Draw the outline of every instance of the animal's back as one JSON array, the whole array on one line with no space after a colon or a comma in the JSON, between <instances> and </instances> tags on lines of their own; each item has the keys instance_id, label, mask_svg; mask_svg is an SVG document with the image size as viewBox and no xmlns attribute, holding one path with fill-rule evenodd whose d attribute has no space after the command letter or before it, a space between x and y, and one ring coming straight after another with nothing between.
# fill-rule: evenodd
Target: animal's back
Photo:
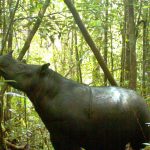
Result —
<instances>
[{"instance_id":1,"label":"animal's back","mask_svg":"<svg viewBox=\"0 0 150 150\"><path fill-rule=\"evenodd\" d=\"M131 143L132 144L134 149L139 150L143 142L148 141L150 130L146 124L144 123L149 122L150 122L150 117L148 109L143 99L133 91L131 90L115 87L102 87L98 88L96 87L91 88L91 89L92 98L89 103L90 104L89 108L90 112L90 117L92 124L93 130L92 128L93 133L91 133L90 137L93 141L92 142L88 141L92 145L88 147L96 147L94 148L95 150L97 146L98 147L105 150L113 149L117 150L116 149L120 150L124 148L127 143Z\"/></svg>"}]
</instances>

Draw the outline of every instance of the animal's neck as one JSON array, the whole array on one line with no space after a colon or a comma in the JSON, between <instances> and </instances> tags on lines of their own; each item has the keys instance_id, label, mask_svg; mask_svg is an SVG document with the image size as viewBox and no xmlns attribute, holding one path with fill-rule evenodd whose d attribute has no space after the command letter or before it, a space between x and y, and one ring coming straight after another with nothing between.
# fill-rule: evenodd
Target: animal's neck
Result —
<instances>
[{"instance_id":1,"label":"animal's neck","mask_svg":"<svg viewBox=\"0 0 150 150\"><path fill-rule=\"evenodd\" d=\"M49 71L45 77L38 83L34 86L32 87L26 92L28 96L32 102L40 100L41 100L41 102L44 97L48 97L51 100L52 99L58 94L65 79L62 76L55 72L51 70L49 70Z\"/></svg>"}]
</instances>

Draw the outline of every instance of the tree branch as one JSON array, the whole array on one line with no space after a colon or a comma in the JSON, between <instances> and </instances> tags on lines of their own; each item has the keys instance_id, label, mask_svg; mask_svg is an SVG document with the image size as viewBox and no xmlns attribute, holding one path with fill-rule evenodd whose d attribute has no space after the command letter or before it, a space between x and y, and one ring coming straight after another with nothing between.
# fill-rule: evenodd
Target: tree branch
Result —
<instances>
[{"instance_id":1,"label":"tree branch","mask_svg":"<svg viewBox=\"0 0 150 150\"><path fill-rule=\"evenodd\" d=\"M50 2L50 0L45 0L45 2L43 6L39 12L38 15L38 17L31 31L28 36L22 49L19 55L18 60L21 60L30 46L30 44L33 38L41 23L44 15L48 6L49 6Z\"/></svg>"}]
</instances>

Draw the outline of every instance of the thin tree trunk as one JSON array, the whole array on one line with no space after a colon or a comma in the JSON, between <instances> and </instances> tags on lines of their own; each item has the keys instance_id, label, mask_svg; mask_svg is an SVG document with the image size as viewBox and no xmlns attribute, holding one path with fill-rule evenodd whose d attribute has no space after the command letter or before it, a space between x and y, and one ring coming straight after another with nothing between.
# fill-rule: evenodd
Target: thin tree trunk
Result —
<instances>
[{"instance_id":1,"label":"thin tree trunk","mask_svg":"<svg viewBox=\"0 0 150 150\"><path fill-rule=\"evenodd\" d=\"M134 1L132 0L128 0L128 23L129 27L128 25L129 40L130 56L130 76L129 87L132 89L136 89L137 73L136 55L136 40L135 29L134 14Z\"/></svg>"},{"instance_id":2,"label":"thin tree trunk","mask_svg":"<svg viewBox=\"0 0 150 150\"><path fill-rule=\"evenodd\" d=\"M114 73L114 62L113 49L113 35L112 31L113 33L112 28L110 25L110 39L111 37L110 41L111 39L110 45L111 43L111 70L113 76Z\"/></svg>"},{"instance_id":3,"label":"thin tree trunk","mask_svg":"<svg viewBox=\"0 0 150 150\"><path fill-rule=\"evenodd\" d=\"M111 54L110 59L111 59L110 63L111 61L111 73L113 77L114 75L114 62L113 49L113 32L112 23L110 26L110 42ZM112 11L113 7L112 5L110 6L111 8L110 13ZM113 21L113 20L114 19L110 20Z\"/></svg>"},{"instance_id":4,"label":"thin tree trunk","mask_svg":"<svg viewBox=\"0 0 150 150\"><path fill-rule=\"evenodd\" d=\"M71 33L71 44L70 43L68 44L68 48L70 52L69 54L69 70L71 71L69 72L71 78L74 78L74 69L72 67L73 66L74 62L73 62L73 53L75 52L73 50L74 50L74 33L73 30L70 33L68 33L68 39L69 39ZM69 40L68 40L69 41ZM72 69L71 69L72 68Z\"/></svg>"},{"instance_id":5,"label":"thin tree trunk","mask_svg":"<svg viewBox=\"0 0 150 150\"><path fill-rule=\"evenodd\" d=\"M78 46L77 38L77 34L76 30L74 30L72 31L74 36L73 35L75 47L75 51L76 65L76 72L77 82L82 83L82 76L80 63L79 56L78 48L77 44ZM73 0L72 1L75 6L75 1ZM76 26L74 22L74 24L74 29Z\"/></svg>"},{"instance_id":6,"label":"thin tree trunk","mask_svg":"<svg viewBox=\"0 0 150 150\"><path fill-rule=\"evenodd\" d=\"M77 74L77 78L79 83L82 83L82 78L81 65L81 61L79 59L79 53L78 49L77 36L76 29L75 32L75 36L74 34L75 42L75 48L76 58L76 62Z\"/></svg>"},{"instance_id":7,"label":"thin tree trunk","mask_svg":"<svg viewBox=\"0 0 150 150\"><path fill-rule=\"evenodd\" d=\"M10 30L11 30L14 19L15 15L17 9L19 4L19 0L17 0L14 10L12 13L10 21L7 32L4 37L2 44L2 49L1 47L0 55L3 54L4 48L5 50L7 40Z\"/></svg>"},{"instance_id":8,"label":"thin tree trunk","mask_svg":"<svg viewBox=\"0 0 150 150\"><path fill-rule=\"evenodd\" d=\"M125 46L125 50L124 54L125 52L125 56L124 60L125 58L124 69L125 67L124 72L124 82L125 80L124 85L126 87L128 87L129 83L130 71L130 55L129 40L129 34L128 27L129 29L128 17L129 13L128 15L128 6L127 8L128 4L128 1L126 0L124 0L124 30L123 28L125 36L124 39L125 37L125 44L124 42Z\"/></svg>"},{"instance_id":9,"label":"thin tree trunk","mask_svg":"<svg viewBox=\"0 0 150 150\"><path fill-rule=\"evenodd\" d=\"M3 25L2 20L2 11L3 9L2 4L2 0L0 0L0 29L2 29L2 23ZM1 34L0 36L1 38Z\"/></svg>"},{"instance_id":10,"label":"thin tree trunk","mask_svg":"<svg viewBox=\"0 0 150 150\"><path fill-rule=\"evenodd\" d=\"M143 63L142 67L143 71L142 78L142 94L145 98L147 94L148 96L148 91L149 91L148 89L150 81L149 83L148 79L150 78L150 74L148 78L147 77L149 71L150 71L149 67L150 57L149 53L150 55L150 49L148 48L149 42L149 33L148 35L149 30L149 26L148 26L150 22L149 23L150 19L149 16L150 14L148 14L150 10L149 8L147 8L143 10L143 14L142 19L144 19L139 22L142 23L143 27ZM148 7L148 2L146 2L144 3L147 4Z\"/></svg>"},{"instance_id":11,"label":"thin tree trunk","mask_svg":"<svg viewBox=\"0 0 150 150\"><path fill-rule=\"evenodd\" d=\"M7 95L6 100L6 106L4 110L4 124L9 120L11 119L11 110L10 112L11 106L11 96ZM10 92L10 87L9 90ZM7 88L7 90L8 90L8 89Z\"/></svg>"},{"instance_id":12,"label":"thin tree trunk","mask_svg":"<svg viewBox=\"0 0 150 150\"><path fill-rule=\"evenodd\" d=\"M64 0L64 1L72 13L77 24L84 37L84 38L93 52L99 64L102 68L104 72L104 73L107 77L111 85L117 86L117 84L115 80L108 69L103 58L95 44L88 32L85 27L79 15L74 6L70 0Z\"/></svg>"},{"instance_id":13,"label":"thin tree trunk","mask_svg":"<svg viewBox=\"0 0 150 150\"><path fill-rule=\"evenodd\" d=\"M6 83L2 88L0 92L0 150L4 150L5 148L4 138L3 135L4 137L3 132L2 126L3 114L3 103L4 105L3 97L5 92L7 88Z\"/></svg>"},{"instance_id":14,"label":"thin tree trunk","mask_svg":"<svg viewBox=\"0 0 150 150\"><path fill-rule=\"evenodd\" d=\"M143 20L140 22L143 23L143 67L142 65L143 69L142 82L142 91L143 91L142 93L144 97L149 96L150 94L150 85L149 87L150 81L150 66L149 68L150 60L150 45L149 40L150 42L150 38L149 34L150 36L149 30L150 32L149 28L150 20L150 9L148 8L146 9L144 9L143 14ZM144 3L147 4L147 7L149 3L147 2Z\"/></svg>"},{"instance_id":15,"label":"thin tree trunk","mask_svg":"<svg viewBox=\"0 0 150 150\"><path fill-rule=\"evenodd\" d=\"M127 30L126 37L127 40L126 41L125 54L125 82L126 82L125 86L128 87L129 83L130 73L130 55L129 42L129 35L127 34L129 34Z\"/></svg>"},{"instance_id":16,"label":"thin tree trunk","mask_svg":"<svg viewBox=\"0 0 150 150\"><path fill-rule=\"evenodd\" d=\"M11 0L9 2L8 0L9 10L9 17L10 23L11 21L10 28L8 34L8 48L5 48L9 50L8 51L12 50L13 36L13 20L11 23L12 17L14 21L13 15L14 15L12 12L13 5L13 1ZM11 97L9 96L7 96L6 107L4 111L4 122L5 122L11 118L11 110L10 112L11 106Z\"/></svg>"},{"instance_id":17,"label":"thin tree trunk","mask_svg":"<svg viewBox=\"0 0 150 150\"><path fill-rule=\"evenodd\" d=\"M126 52L125 54L126 46L126 6L125 5L126 5L124 1L124 16L123 24L123 28L121 32L122 32L122 45L121 60L121 70L120 81L120 85L123 86L124 86L125 78L125 61L126 63L125 58Z\"/></svg>"},{"instance_id":18,"label":"thin tree trunk","mask_svg":"<svg viewBox=\"0 0 150 150\"><path fill-rule=\"evenodd\" d=\"M104 34L104 60L106 65L107 65L107 61L108 49L108 0L106 0L105 8L106 6L105 11L105 19ZM107 86L107 77L108 76L104 75L104 85Z\"/></svg>"},{"instance_id":19,"label":"thin tree trunk","mask_svg":"<svg viewBox=\"0 0 150 150\"><path fill-rule=\"evenodd\" d=\"M122 52L121 52L121 75L120 75L120 84L121 86L124 86L124 82L125 82L125 33L122 33ZM124 29L123 29L124 30ZM124 32L124 31L123 32Z\"/></svg>"},{"instance_id":20,"label":"thin tree trunk","mask_svg":"<svg viewBox=\"0 0 150 150\"><path fill-rule=\"evenodd\" d=\"M150 42L149 43L148 41L150 41L150 36L149 37L148 35L150 35L150 34L149 26L147 26L147 32L146 30L147 33L147 53L146 51L148 60L146 61L146 65L147 79L148 86L147 87L147 95L150 95L150 65L149 67L150 61ZM150 24L150 9L148 9L147 25L148 25Z\"/></svg>"},{"instance_id":21,"label":"thin tree trunk","mask_svg":"<svg viewBox=\"0 0 150 150\"><path fill-rule=\"evenodd\" d=\"M142 82L142 95L145 96L146 96L146 75L145 77L146 69L146 62L147 56L146 58L147 46L147 37L146 32L147 34L146 29L147 29L146 26L146 21L144 21L143 24L143 67L142 65L143 69Z\"/></svg>"},{"instance_id":22,"label":"thin tree trunk","mask_svg":"<svg viewBox=\"0 0 150 150\"><path fill-rule=\"evenodd\" d=\"M147 89L147 94L149 98L150 94L150 66L149 68L150 60L150 43L148 43L147 47L149 51L147 53L147 57L148 59L146 63L146 67L147 77L147 84L148 82L147 86L148 84ZM147 33L149 33L150 34L149 30ZM149 39L148 41L150 41L150 36Z\"/></svg>"}]
</instances>

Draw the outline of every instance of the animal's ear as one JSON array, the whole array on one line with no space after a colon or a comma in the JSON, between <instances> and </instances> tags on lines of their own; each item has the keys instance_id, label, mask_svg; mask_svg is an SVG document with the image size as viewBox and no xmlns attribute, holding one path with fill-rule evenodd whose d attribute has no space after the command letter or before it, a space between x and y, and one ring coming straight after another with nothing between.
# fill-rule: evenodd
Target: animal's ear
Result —
<instances>
[{"instance_id":1,"label":"animal's ear","mask_svg":"<svg viewBox=\"0 0 150 150\"><path fill-rule=\"evenodd\" d=\"M43 64L40 68L40 72L41 76L43 73L44 75L46 71L50 65L50 63L45 63L47 64Z\"/></svg>"}]
</instances>

